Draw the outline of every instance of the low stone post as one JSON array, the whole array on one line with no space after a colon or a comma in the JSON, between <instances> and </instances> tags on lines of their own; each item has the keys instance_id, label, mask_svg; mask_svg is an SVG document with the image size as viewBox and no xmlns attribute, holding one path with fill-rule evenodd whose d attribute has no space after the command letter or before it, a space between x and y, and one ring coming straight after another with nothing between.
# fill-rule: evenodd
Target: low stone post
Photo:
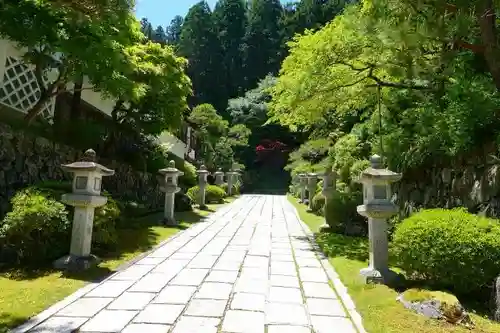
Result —
<instances>
[{"instance_id":1,"label":"low stone post","mask_svg":"<svg viewBox=\"0 0 500 333\"><path fill-rule=\"evenodd\" d=\"M320 176L323 180L322 193L325 198L324 211L325 222L320 228L320 230L324 230L335 229L336 225L333 225L333 221L331 221L328 206L330 201L335 193L336 189L336 174L334 170L332 170L332 166L326 167L325 173Z\"/></svg>"},{"instance_id":2,"label":"low stone post","mask_svg":"<svg viewBox=\"0 0 500 333\"><path fill-rule=\"evenodd\" d=\"M371 166L362 172L359 180L363 185L363 205L358 206L357 210L360 215L368 218L369 240L369 267L362 269L359 274L368 282L391 284L398 276L395 272L391 271L388 266L388 248L387 219L392 216L397 212L397 207L391 201L391 184L401 179L402 175L389 170L383 167L381 157L377 155L373 155L370 160Z\"/></svg>"},{"instance_id":3,"label":"low stone post","mask_svg":"<svg viewBox=\"0 0 500 333\"><path fill-rule=\"evenodd\" d=\"M199 183L198 204L200 209L206 209L207 207L205 203L206 192L206 188L208 180L207 179L209 172L203 164L198 171L197 171Z\"/></svg>"},{"instance_id":4,"label":"low stone post","mask_svg":"<svg viewBox=\"0 0 500 333\"><path fill-rule=\"evenodd\" d=\"M225 175L221 168L220 168L214 173L215 181L215 185L220 186L222 186L224 183L224 175Z\"/></svg>"},{"instance_id":5,"label":"low stone post","mask_svg":"<svg viewBox=\"0 0 500 333\"><path fill-rule=\"evenodd\" d=\"M307 177L308 197L308 204L309 210L312 210L313 199L316 192L316 190L318 179L318 175L315 173L309 173L308 175L307 173Z\"/></svg>"},{"instance_id":6,"label":"low stone post","mask_svg":"<svg viewBox=\"0 0 500 333\"><path fill-rule=\"evenodd\" d=\"M178 186L178 177L183 175L184 173L178 170L175 166L175 161L171 160L167 168L159 170L159 173L164 176L160 189L165 192L164 215L164 223L167 225L176 225L174 214L175 198L175 194L181 190Z\"/></svg>"},{"instance_id":7,"label":"low stone post","mask_svg":"<svg viewBox=\"0 0 500 333\"><path fill-rule=\"evenodd\" d=\"M96 154L94 150L90 149L85 152L81 161L76 162L62 166L63 170L67 171L73 174L72 193L62 195L61 201L68 205L75 207L74 210L70 250L69 254L59 259L54 262L54 267L58 269L67 270L84 270L98 264L99 259L91 254L92 231L95 208L105 205L107 201L106 197L100 195L101 191L102 177L114 175L114 171L96 163Z\"/></svg>"},{"instance_id":8,"label":"low stone post","mask_svg":"<svg viewBox=\"0 0 500 333\"><path fill-rule=\"evenodd\" d=\"M233 188L237 180L239 173L237 169L237 166L234 162L233 164L230 171L226 173L227 177L227 184L228 182L227 192L228 196L232 196L233 194Z\"/></svg>"},{"instance_id":9,"label":"low stone post","mask_svg":"<svg viewBox=\"0 0 500 333\"><path fill-rule=\"evenodd\" d=\"M302 174L304 173L298 175L300 192L300 196L299 203L305 203L306 197L307 178L306 174Z\"/></svg>"}]
</instances>

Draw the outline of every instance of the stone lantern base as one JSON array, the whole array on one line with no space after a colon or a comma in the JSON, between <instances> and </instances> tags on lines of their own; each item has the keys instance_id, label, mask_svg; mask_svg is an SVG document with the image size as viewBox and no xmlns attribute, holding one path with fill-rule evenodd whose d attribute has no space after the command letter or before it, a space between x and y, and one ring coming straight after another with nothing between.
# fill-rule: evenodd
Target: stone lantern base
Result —
<instances>
[{"instance_id":1,"label":"stone lantern base","mask_svg":"<svg viewBox=\"0 0 500 333\"><path fill-rule=\"evenodd\" d=\"M405 278L403 276L389 269L382 272L371 267L368 267L360 270L360 275L364 280L365 283L368 284L372 283L377 284L393 285Z\"/></svg>"},{"instance_id":2,"label":"stone lantern base","mask_svg":"<svg viewBox=\"0 0 500 333\"><path fill-rule=\"evenodd\" d=\"M163 218L162 223L166 226L176 226L178 225L177 221L173 218Z\"/></svg>"},{"instance_id":3,"label":"stone lantern base","mask_svg":"<svg viewBox=\"0 0 500 333\"><path fill-rule=\"evenodd\" d=\"M101 261L97 256L92 255L85 257L78 256L69 254L61 258L54 261L53 266L57 269L67 271L82 271L97 266Z\"/></svg>"}]
</instances>

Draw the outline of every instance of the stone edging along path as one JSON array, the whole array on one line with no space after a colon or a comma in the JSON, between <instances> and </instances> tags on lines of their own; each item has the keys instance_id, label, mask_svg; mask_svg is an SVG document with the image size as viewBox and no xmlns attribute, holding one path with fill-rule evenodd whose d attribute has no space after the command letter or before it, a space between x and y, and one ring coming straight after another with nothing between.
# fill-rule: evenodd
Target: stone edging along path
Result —
<instances>
[{"instance_id":1,"label":"stone edging along path","mask_svg":"<svg viewBox=\"0 0 500 333\"><path fill-rule=\"evenodd\" d=\"M347 291L328 261L321 255L309 229L300 219L295 209L284 196L258 195L245 195L215 212L199 223L179 233L101 282L90 284L10 332L18 333L67 332L109 332L218 333L269 333L285 332L290 333L365 333L360 317Z\"/></svg>"}]
</instances>

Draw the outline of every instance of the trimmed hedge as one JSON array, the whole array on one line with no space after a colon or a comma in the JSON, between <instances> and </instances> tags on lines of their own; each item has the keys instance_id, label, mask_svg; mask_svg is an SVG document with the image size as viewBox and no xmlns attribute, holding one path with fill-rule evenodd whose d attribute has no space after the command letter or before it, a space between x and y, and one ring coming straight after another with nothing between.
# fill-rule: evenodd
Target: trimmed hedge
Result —
<instances>
[{"instance_id":1,"label":"trimmed hedge","mask_svg":"<svg viewBox=\"0 0 500 333\"><path fill-rule=\"evenodd\" d=\"M452 290L460 294L470 294L487 288L500 273L500 225L497 220L482 217L468 213L465 209L430 209L421 211L409 217L396 227L393 237L393 244L394 256L400 266L410 278L423 280Z\"/></svg>"},{"instance_id":2,"label":"trimmed hedge","mask_svg":"<svg viewBox=\"0 0 500 333\"><path fill-rule=\"evenodd\" d=\"M68 238L71 228L67 210L63 204L34 189L25 189L15 194L11 200L12 208L0 223L0 261L5 263L34 264L51 260L63 255L68 249L70 239Z\"/></svg>"},{"instance_id":3,"label":"trimmed hedge","mask_svg":"<svg viewBox=\"0 0 500 333\"><path fill-rule=\"evenodd\" d=\"M239 195L240 193L240 184L238 183L234 184L233 185L233 195ZM226 183L223 184L219 187L222 188L227 195L228 191L228 184Z\"/></svg>"},{"instance_id":4,"label":"trimmed hedge","mask_svg":"<svg viewBox=\"0 0 500 333\"><path fill-rule=\"evenodd\" d=\"M208 185L206 186L205 199L206 203L221 203L223 202L226 195L225 191L222 188L215 185ZM193 187L192 187L188 190L187 195L196 203L198 202L199 186L195 186Z\"/></svg>"}]
</instances>

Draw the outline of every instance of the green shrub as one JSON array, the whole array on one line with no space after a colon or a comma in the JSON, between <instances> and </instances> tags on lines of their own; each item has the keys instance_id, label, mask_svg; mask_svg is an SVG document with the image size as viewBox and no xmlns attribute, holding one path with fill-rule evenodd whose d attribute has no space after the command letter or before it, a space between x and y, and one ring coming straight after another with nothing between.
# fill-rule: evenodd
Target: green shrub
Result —
<instances>
[{"instance_id":1,"label":"green shrub","mask_svg":"<svg viewBox=\"0 0 500 333\"><path fill-rule=\"evenodd\" d=\"M185 160L180 168L179 166L180 171L184 172L184 175L180 177L180 183L186 187L186 189L196 185L197 183L197 178L196 167L192 164L186 161Z\"/></svg>"},{"instance_id":2,"label":"green shrub","mask_svg":"<svg viewBox=\"0 0 500 333\"><path fill-rule=\"evenodd\" d=\"M465 294L477 292L492 284L494 279L500 272L500 224L495 220L477 216L469 213L463 209L446 210L442 209L431 209L421 211L409 217L396 227L393 237L393 245L394 255L400 267L405 270L408 276L417 279L423 279L430 283L450 288L460 294Z\"/></svg>"},{"instance_id":3,"label":"green shrub","mask_svg":"<svg viewBox=\"0 0 500 333\"><path fill-rule=\"evenodd\" d=\"M314 213L323 215L323 211L325 204L325 199L324 195L320 192L313 197L311 208Z\"/></svg>"},{"instance_id":4,"label":"green shrub","mask_svg":"<svg viewBox=\"0 0 500 333\"><path fill-rule=\"evenodd\" d=\"M215 185L207 185L205 199L206 203L221 203L223 202L226 195L225 191L222 188ZM199 186L195 186L193 187L192 187L188 190L187 194L191 199L192 200L197 203L198 202Z\"/></svg>"},{"instance_id":5,"label":"green shrub","mask_svg":"<svg viewBox=\"0 0 500 333\"><path fill-rule=\"evenodd\" d=\"M72 192L72 182L70 181L43 181L33 186L36 188L42 190L52 190L64 193L67 193Z\"/></svg>"},{"instance_id":6,"label":"green shrub","mask_svg":"<svg viewBox=\"0 0 500 333\"><path fill-rule=\"evenodd\" d=\"M111 249L118 243L118 237L116 227L120 222L121 212L118 204L107 192L102 193L108 198L107 203L103 206L95 208L92 242L92 247L99 249Z\"/></svg>"},{"instance_id":7,"label":"green shrub","mask_svg":"<svg viewBox=\"0 0 500 333\"><path fill-rule=\"evenodd\" d=\"M357 206L362 204L362 193L358 191L351 191L348 189L339 188L328 202L325 218L330 226L333 226L334 231L340 232L352 235L360 235L365 234L366 224L365 219L357 213Z\"/></svg>"},{"instance_id":8,"label":"green shrub","mask_svg":"<svg viewBox=\"0 0 500 333\"><path fill-rule=\"evenodd\" d=\"M239 195L240 193L240 184L238 183L234 184L233 185L233 195ZM222 190L223 188L224 193L228 194L228 185L229 184L225 183L220 186L219 186Z\"/></svg>"},{"instance_id":9,"label":"green shrub","mask_svg":"<svg viewBox=\"0 0 500 333\"><path fill-rule=\"evenodd\" d=\"M0 249L1 253L0 257L1 261L33 264L53 260L65 254L69 248L71 224L68 219L68 212L63 204L53 199L48 197L41 192L31 188L20 191L15 194L11 201L13 210L6 214L0 226Z\"/></svg>"},{"instance_id":10,"label":"green shrub","mask_svg":"<svg viewBox=\"0 0 500 333\"><path fill-rule=\"evenodd\" d=\"M174 210L176 212L183 212L192 211L193 200L186 194L182 192L175 193Z\"/></svg>"}]
</instances>

